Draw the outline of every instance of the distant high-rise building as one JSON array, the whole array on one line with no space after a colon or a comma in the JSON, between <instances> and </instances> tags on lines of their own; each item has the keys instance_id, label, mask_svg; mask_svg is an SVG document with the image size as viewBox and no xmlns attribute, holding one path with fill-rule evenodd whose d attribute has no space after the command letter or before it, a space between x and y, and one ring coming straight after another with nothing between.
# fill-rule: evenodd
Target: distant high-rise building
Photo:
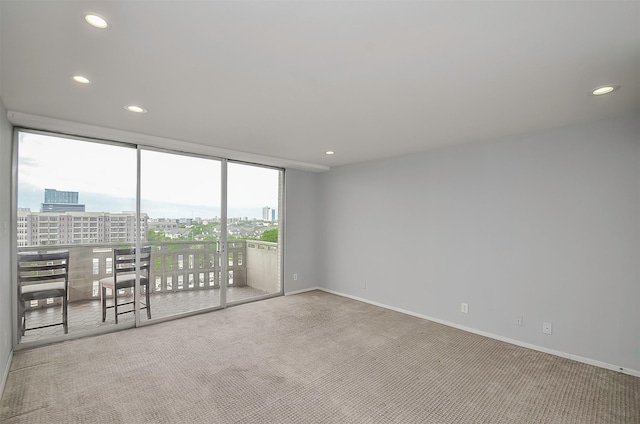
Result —
<instances>
[{"instance_id":1,"label":"distant high-rise building","mask_svg":"<svg viewBox=\"0 0 640 424\"><path fill-rule=\"evenodd\" d=\"M47 203L72 204L78 204L79 195L78 192L68 191L60 191L53 189L45 189L45 197L44 202Z\"/></svg>"},{"instance_id":2,"label":"distant high-rise building","mask_svg":"<svg viewBox=\"0 0 640 424\"><path fill-rule=\"evenodd\" d=\"M47 212L51 213L62 212L85 212L85 205L77 203L79 197L78 192L66 191L60 191L53 189L45 189L44 203L42 203L40 212Z\"/></svg>"},{"instance_id":3,"label":"distant high-rise building","mask_svg":"<svg viewBox=\"0 0 640 424\"><path fill-rule=\"evenodd\" d=\"M270 220L270 212L271 208L267 206L264 206L262 210L262 219L266 221Z\"/></svg>"},{"instance_id":4,"label":"distant high-rise building","mask_svg":"<svg viewBox=\"0 0 640 424\"><path fill-rule=\"evenodd\" d=\"M272 209L271 212L271 221L275 222L276 220L276 209Z\"/></svg>"}]
</instances>

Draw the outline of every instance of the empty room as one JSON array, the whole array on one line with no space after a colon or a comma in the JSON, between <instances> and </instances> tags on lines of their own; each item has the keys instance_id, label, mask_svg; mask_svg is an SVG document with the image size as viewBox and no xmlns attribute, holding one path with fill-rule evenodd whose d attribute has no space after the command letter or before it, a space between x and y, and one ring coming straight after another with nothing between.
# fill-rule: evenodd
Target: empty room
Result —
<instances>
[{"instance_id":1,"label":"empty room","mask_svg":"<svg viewBox=\"0 0 640 424\"><path fill-rule=\"evenodd\" d=\"M640 423L640 1L272 1L0 0L0 423L590 423L597 424Z\"/></svg>"}]
</instances>

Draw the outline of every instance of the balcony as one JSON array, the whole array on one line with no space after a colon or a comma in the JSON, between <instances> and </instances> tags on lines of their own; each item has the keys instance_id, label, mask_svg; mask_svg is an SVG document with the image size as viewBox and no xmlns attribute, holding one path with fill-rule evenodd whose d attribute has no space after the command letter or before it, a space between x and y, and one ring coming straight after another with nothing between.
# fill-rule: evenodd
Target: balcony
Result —
<instances>
[{"instance_id":1,"label":"balcony","mask_svg":"<svg viewBox=\"0 0 640 424\"><path fill-rule=\"evenodd\" d=\"M152 318L159 318L221 305L221 256L216 242L145 242L153 248L150 281ZM67 245L19 247L17 252L49 251L66 250L70 251L69 268L69 333L73 334L97 329L106 326L115 326L113 310L108 309L106 322L101 322L99 280L112 275L113 247L123 246L115 243L96 245ZM280 292L280 257L277 243L248 240L230 240L227 247L228 275L226 302L230 303ZM29 327L57 320L60 309L56 298L31 302L27 307L27 320ZM29 331L22 337L21 342L35 341L62 334L63 329L59 326ZM119 317L119 325L130 325L135 318L132 313ZM119 296L133 296L133 291L120 291ZM146 313L141 313L140 318L146 321ZM108 292L108 305L111 300Z\"/></svg>"}]
</instances>

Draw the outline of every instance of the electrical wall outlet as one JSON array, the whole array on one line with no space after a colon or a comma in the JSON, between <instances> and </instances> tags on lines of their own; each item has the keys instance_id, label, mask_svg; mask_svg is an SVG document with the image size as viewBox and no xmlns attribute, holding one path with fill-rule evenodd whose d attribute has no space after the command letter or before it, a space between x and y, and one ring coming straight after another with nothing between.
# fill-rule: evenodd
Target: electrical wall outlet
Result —
<instances>
[{"instance_id":1,"label":"electrical wall outlet","mask_svg":"<svg viewBox=\"0 0 640 424\"><path fill-rule=\"evenodd\" d=\"M552 323L548 322L543 322L543 333L551 335L552 333Z\"/></svg>"},{"instance_id":2,"label":"electrical wall outlet","mask_svg":"<svg viewBox=\"0 0 640 424\"><path fill-rule=\"evenodd\" d=\"M298 275L299 274L295 273L293 275L293 279L295 282L298 278Z\"/></svg>"},{"instance_id":3,"label":"electrical wall outlet","mask_svg":"<svg viewBox=\"0 0 640 424\"><path fill-rule=\"evenodd\" d=\"M518 317L516 320L516 326L518 326L522 327L523 325L523 317Z\"/></svg>"},{"instance_id":4,"label":"electrical wall outlet","mask_svg":"<svg viewBox=\"0 0 640 424\"><path fill-rule=\"evenodd\" d=\"M462 304L461 302L461 312L464 313L468 313L469 304L468 306L468 304L463 302Z\"/></svg>"}]
</instances>

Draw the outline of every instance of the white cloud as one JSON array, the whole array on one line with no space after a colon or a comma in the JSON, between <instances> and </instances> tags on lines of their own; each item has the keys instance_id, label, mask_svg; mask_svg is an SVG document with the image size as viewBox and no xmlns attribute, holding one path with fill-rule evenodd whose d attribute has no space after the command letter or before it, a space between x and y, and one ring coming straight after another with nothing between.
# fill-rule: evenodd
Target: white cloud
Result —
<instances>
[{"instance_id":1,"label":"white cloud","mask_svg":"<svg viewBox=\"0 0 640 424\"><path fill-rule=\"evenodd\" d=\"M41 188L44 200L44 188L50 188L63 191L78 191L81 204L83 196L91 198L101 195L105 197L135 198L136 188L136 149L125 146L90 142L26 132L20 132L18 174L20 186ZM198 210L208 207L220 209L221 162L217 160L146 150L141 151L141 204L143 213L146 205L165 203L175 209L175 205L184 205L185 216L190 216L196 205ZM279 170L237 163L228 163L228 208L239 208L278 207ZM87 205L87 211L93 208Z\"/></svg>"}]
</instances>

